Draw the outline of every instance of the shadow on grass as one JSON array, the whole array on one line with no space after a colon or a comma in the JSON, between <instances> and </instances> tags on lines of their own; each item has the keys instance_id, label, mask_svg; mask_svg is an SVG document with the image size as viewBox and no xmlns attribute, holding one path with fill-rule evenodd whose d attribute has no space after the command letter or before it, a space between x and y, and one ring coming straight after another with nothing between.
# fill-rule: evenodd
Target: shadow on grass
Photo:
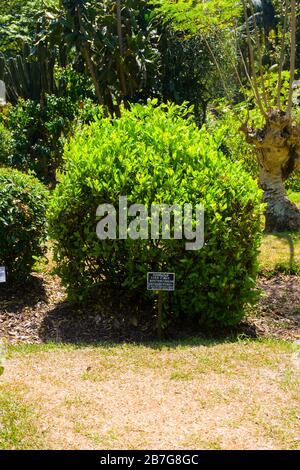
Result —
<instances>
[{"instance_id":1,"label":"shadow on grass","mask_svg":"<svg viewBox=\"0 0 300 470\"><path fill-rule=\"evenodd\" d=\"M300 272L300 267L298 263L296 262L295 257L295 244L300 241L300 233L290 234L292 233L285 232L287 233L282 233L274 234L277 238L281 240L285 240L287 242L289 250L289 260L287 264L287 269L283 269L285 267L278 263L275 269L279 272L282 270L288 274L299 274Z\"/></svg>"}]
</instances>

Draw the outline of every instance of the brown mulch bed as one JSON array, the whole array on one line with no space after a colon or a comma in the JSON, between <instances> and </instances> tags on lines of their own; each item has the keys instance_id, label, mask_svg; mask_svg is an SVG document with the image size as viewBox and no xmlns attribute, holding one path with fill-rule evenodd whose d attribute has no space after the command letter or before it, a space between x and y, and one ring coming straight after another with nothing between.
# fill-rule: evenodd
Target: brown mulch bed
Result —
<instances>
[{"instance_id":1,"label":"brown mulch bed","mask_svg":"<svg viewBox=\"0 0 300 470\"><path fill-rule=\"evenodd\" d=\"M91 343L103 340L120 341L142 341L156 339L153 323L139 317L132 307L129 311L117 307L116 300L112 298L111 305L107 305L107 309L88 305L80 309L73 306L66 301L66 294L57 277L46 274L34 274L29 285L17 288L10 288L5 285L0 285L0 337L5 337L12 343L38 343L47 341L81 343ZM253 336L265 336L286 339L300 339L300 276L278 274L272 278L261 277L258 282L258 286L262 291L262 296L258 307L247 318L235 332ZM191 335L190 331L183 332L179 329L169 332L168 338L177 338ZM117 312L113 317L111 311Z\"/></svg>"},{"instance_id":2,"label":"brown mulch bed","mask_svg":"<svg viewBox=\"0 0 300 470\"><path fill-rule=\"evenodd\" d=\"M258 335L263 336L274 337L282 339L300 339L300 276L292 275L278 274L269 278L261 276L258 282L258 287L263 292L258 307L246 320L254 326Z\"/></svg>"},{"instance_id":3,"label":"brown mulch bed","mask_svg":"<svg viewBox=\"0 0 300 470\"><path fill-rule=\"evenodd\" d=\"M67 301L65 290L61 285L58 277L47 274L34 274L29 284L18 288L0 285L0 338L5 337L12 343L26 342L31 343L38 343L50 341L72 343L95 343L103 340L120 341L142 341L155 338L152 324L141 318L135 312L132 306L129 311L121 307L117 297L112 295L110 300L100 307L96 305L74 306Z\"/></svg>"}]
</instances>

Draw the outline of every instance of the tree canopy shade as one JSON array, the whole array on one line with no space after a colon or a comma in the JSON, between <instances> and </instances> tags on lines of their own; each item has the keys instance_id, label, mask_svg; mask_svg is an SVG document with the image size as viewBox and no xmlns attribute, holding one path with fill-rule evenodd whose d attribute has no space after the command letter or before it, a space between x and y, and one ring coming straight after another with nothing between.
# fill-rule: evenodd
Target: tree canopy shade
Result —
<instances>
[{"instance_id":1,"label":"tree canopy shade","mask_svg":"<svg viewBox=\"0 0 300 470\"><path fill-rule=\"evenodd\" d=\"M0 52L10 54L21 53L24 42L29 42L33 39L37 24L35 16L37 12L45 7L43 0L1 0L0 21ZM58 4L60 0L47 0L47 5L51 5Z\"/></svg>"},{"instance_id":2,"label":"tree canopy shade","mask_svg":"<svg viewBox=\"0 0 300 470\"><path fill-rule=\"evenodd\" d=\"M202 34L211 32L215 27L219 30L233 26L242 13L242 2L235 0L151 0L151 3L156 6L158 12L163 16L172 20L172 23L175 29L183 29L192 33L201 32Z\"/></svg>"},{"instance_id":3,"label":"tree canopy shade","mask_svg":"<svg viewBox=\"0 0 300 470\"><path fill-rule=\"evenodd\" d=\"M128 108L131 103L145 103L149 97L166 103L170 101L179 104L187 101L194 106L196 119L199 127L205 122L207 109L211 100L225 97L222 79L211 56L217 61L225 76L233 76L232 63L235 59L235 52L231 46L230 35L225 32L212 32L204 36L173 29L172 21L164 21L163 16L155 15L155 8L148 0L2 0L0 15L0 79L6 84L6 100L11 106L9 113L2 113L0 119L13 135L13 149L8 161L21 170L33 169L41 180L57 184L53 172L61 161L62 140L74 129L71 121L84 118L84 122L89 121L93 106L98 102L104 107L105 114L119 116L123 107ZM229 86L233 97L238 91L238 82L232 80ZM58 107L62 115L57 114Z\"/></svg>"}]
</instances>

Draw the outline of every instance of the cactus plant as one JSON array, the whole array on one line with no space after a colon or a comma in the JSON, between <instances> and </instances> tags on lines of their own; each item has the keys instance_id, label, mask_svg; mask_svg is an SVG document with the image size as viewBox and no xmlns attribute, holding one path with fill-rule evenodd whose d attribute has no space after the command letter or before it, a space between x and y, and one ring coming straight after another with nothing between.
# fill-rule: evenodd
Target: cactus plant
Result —
<instances>
[{"instance_id":1,"label":"cactus plant","mask_svg":"<svg viewBox=\"0 0 300 470\"><path fill-rule=\"evenodd\" d=\"M57 94L61 87L55 82L54 75L54 61L49 57L43 45L37 46L37 56L39 60L34 56L31 55L29 45L24 44L22 55L7 58L3 55L0 55L0 80L5 82L7 94L7 100L15 104L20 96L24 99L30 99L37 102L42 102L46 94Z\"/></svg>"}]
</instances>

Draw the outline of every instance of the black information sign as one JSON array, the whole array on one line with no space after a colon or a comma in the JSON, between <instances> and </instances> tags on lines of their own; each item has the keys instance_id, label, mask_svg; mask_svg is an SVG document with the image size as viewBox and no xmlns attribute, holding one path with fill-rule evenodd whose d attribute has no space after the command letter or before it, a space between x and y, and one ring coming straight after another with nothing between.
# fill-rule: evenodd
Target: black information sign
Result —
<instances>
[{"instance_id":1,"label":"black information sign","mask_svg":"<svg viewBox=\"0 0 300 470\"><path fill-rule=\"evenodd\" d=\"M148 290L159 291L174 291L175 289L175 274L173 273L159 272L148 272L147 275L147 288Z\"/></svg>"}]
</instances>

